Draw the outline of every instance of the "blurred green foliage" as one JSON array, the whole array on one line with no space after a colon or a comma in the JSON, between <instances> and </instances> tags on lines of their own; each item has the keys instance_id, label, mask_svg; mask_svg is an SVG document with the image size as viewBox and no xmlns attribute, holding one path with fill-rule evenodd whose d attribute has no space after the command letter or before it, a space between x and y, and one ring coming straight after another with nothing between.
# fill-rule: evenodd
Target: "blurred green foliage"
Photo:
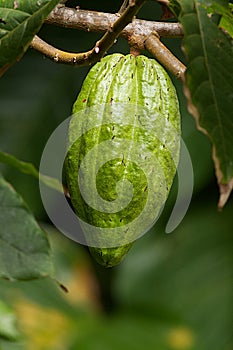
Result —
<instances>
[{"instance_id":1,"label":"blurred green foliage","mask_svg":"<svg viewBox=\"0 0 233 350\"><path fill-rule=\"evenodd\" d=\"M195 186L192 203L182 223L171 235L164 234L165 226L174 202L177 185L176 180L163 213L155 227L135 244L123 263L114 269L104 270L93 263L85 248L69 240L50 226L40 199L37 180L8 167L1 166L4 175L24 198L47 231L53 250L57 279L69 289L69 293L63 292L56 281L45 279L29 282L16 282L0 281L0 298L8 303L15 311L21 336L17 342L12 343L0 339L0 348L4 350L77 350L153 349L160 350L229 350L233 349L232 328L232 281L233 205L232 198L221 213L217 212L218 191L211 158L211 147L206 137L196 130L194 121L187 111L181 83L173 79L177 89L181 106L183 138L189 150L193 162ZM14 66L1 78L0 91L0 149L38 166L43 148L50 134L59 123L70 115L72 105L89 68L74 68L52 63L36 52L29 50L21 61ZM79 51L88 50L101 35L81 32L43 25L40 35L50 43L67 50ZM103 11L116 12L122 1L106 1L69 1L70 5L77 3L80 7ZM153 1L147 3L140 14L141 18L158 19L162 11ZM180 40L166 39L166 44L184 62ZM109 52L128 52L127 42L120 38Z\"/></svg>"}]
</instances>

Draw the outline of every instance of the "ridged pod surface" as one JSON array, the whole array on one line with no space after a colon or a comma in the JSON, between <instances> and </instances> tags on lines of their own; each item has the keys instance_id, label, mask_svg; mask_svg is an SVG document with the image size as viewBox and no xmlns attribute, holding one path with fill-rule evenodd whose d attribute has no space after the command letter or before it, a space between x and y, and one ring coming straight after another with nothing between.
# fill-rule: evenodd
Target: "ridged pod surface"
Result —
<instances>
[{"instance_id":1,"label":"ridged pod surface","mask_svg":"<svg viewBox=\"0 0 233 350\"><path fill-rule=\"evenodd\" d=\"M81 90L73 107L73 116L70 123L69 134L69 146L65 163L65 174L73 208L80 219L91 227L105 230L105 236L98 241L98 234L95 240L88 238L88 227L83 229L91 253L98 263L107 267L113 266L119 263L130 248L134 240L145 232L144 226L149 229L158 215L165 202L171 187L179 158L180 117L178 101L175 89L167 73L155 60L142 56L135 57L131 55L113 54L105 57L90 70L84 82ZM117 200L121 191L121 202L125 204L117 210L107 210L107 205ZM81 168L82 163L91 149L92 152L89 161ZM104 203L101 209L96 198L96 194L102 198ZM93 191L91 186L94 177L97 192ZM137 219L146 207L146 216ZM95 147L107 142L108 148ZM86 194L89 198L92 205L84 199ZM144 232L135 233L139 228ZM151 194L154 201L148 200ZM133 190L129 185L129 181L133 185ZM129 201L129 193L133 194ZM106 161L106 153L109 159Z\"/></svg>"}]
</instances>

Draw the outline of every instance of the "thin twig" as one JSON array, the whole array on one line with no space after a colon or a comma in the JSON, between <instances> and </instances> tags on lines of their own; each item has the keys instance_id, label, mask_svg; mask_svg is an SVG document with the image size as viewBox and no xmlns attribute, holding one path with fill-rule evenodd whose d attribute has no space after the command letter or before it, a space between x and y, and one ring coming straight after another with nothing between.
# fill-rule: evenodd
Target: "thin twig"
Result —
<instances>
[{"instance_id":1,"label":"thin twig","mask_svg":"<svg viewBox=\"0 0 233 350\"><path fill-rule=\"evenodd\" d=\"M119 17L119 14L115 14L93 11L76 9L65 7L57 6L50 14L44 23L60 26L67 28L71 28L80 30L84 30L90 32L105 32L110 28ZM149 36L152 32L156 32L162 37L171 37L171 38L183 36L183 31L182 27L179 23L165 22L159 22L135 19L125 27L120 34L120 36L127 38L133 34L138 35Z\"/></svg>"},{"instance_id":2,"label":"thin twig","mask_svg":"<svg viewBox=\"0 0 233 350\"><path fill-rule=\"evenodd\" d=\"M128 5L129 0L124 0L118 12L120 14L124 12Z\"/></svg>"},{"instance_id":3,"label":"thin twig","mask_svg":"<svg viewBox=\"0 0 233 350\"><path fill-rule=\"evenodd\" d=\"M90 57L92 50L85 53L72 53L63 51L56 48L50 45L37 36L36 35L31 43L31 48L32 48L38 51L48 58L52 60L57 63L60 63L72 65L80 65L78 66L86 65L89 63Z\"/></svg>"},{"instance_id":4,"label":"thin twig","mask_svg":"<svg viewBox=\"0 0 233 350\"><path fill-rule=\"evenodd\" d=\"M153 54L154 57L168 70L179 79L183 79L186 69L185 65L174 56L171 52L160 40L157 34L155 33L149 36L144 43L146 49Z\"/></svg>"},{"instance_id":5,"label":"thin twig","mask_svg":"<svg viewBox=\"0 0 233 350\"><path fill-rule=\"evenodd\" d=\"M42 40L36 36L31 43L31 47L39 51L49 58L58 63L66 63L71 64L76 66L87 65L94 63L100 60L104 56L107 51L113 44L125 26L130 23L138 11L142 6L146 0L135 0L129 4L129 5L122 15L111 25L111 24L108 25L108 29L101 39L96 43L94 48L86 52L82 53L70 53L59 50L53 47Z\"/></svg>"}]
</instances>

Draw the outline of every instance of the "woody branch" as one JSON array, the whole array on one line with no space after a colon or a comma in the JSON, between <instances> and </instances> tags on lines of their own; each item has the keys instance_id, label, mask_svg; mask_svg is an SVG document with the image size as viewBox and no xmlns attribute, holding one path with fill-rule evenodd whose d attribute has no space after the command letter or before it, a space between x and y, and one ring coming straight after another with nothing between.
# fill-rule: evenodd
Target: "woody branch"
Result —
<instances>
[{"instance_id":1,"label":"woody branch","mask_svg":"<svg viewBox=\"0 0 233 350\"><path fill-rule=\"evenodd\" d=\"M130 42L131 37L136 37L144 46L149 51L169 70L179 78L181 78L185 71L185 66L159 41L159 36L166 37L181 37L183 33L181 25L177 23L147 21L133 18L142 5L144 4L145 0L135 0L120 14L114 14L69 8L63 5L58 5L50 14L46 20L46 23L59 26L92 32L106 32L103 36L95 45L91 50L81 53L73 53L60 50L45 42L36 35L31 43L31 47L37 50L47 57L55 62L77 66L89 65L98 61L105 55L107 51L114 43L118 36L126 38Z\"/></svg>"}]
</instances>

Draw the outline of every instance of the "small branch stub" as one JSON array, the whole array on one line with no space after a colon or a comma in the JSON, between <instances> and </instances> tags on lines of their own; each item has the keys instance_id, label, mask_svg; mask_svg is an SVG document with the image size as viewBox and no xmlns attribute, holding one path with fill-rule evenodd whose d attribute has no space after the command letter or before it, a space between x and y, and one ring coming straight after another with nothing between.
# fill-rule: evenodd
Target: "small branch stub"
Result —
<instances>
[{"instance_id":1,"label":"small branch stub","mask_svg":"<svg viewBox=\"0 0 233 350\"><path fill-rule=\"evenodd\" d=\"M94 50L96 54L98 54L100 50L99 47L100 46L95 46Z\"/></svg>"}]
</instances>

